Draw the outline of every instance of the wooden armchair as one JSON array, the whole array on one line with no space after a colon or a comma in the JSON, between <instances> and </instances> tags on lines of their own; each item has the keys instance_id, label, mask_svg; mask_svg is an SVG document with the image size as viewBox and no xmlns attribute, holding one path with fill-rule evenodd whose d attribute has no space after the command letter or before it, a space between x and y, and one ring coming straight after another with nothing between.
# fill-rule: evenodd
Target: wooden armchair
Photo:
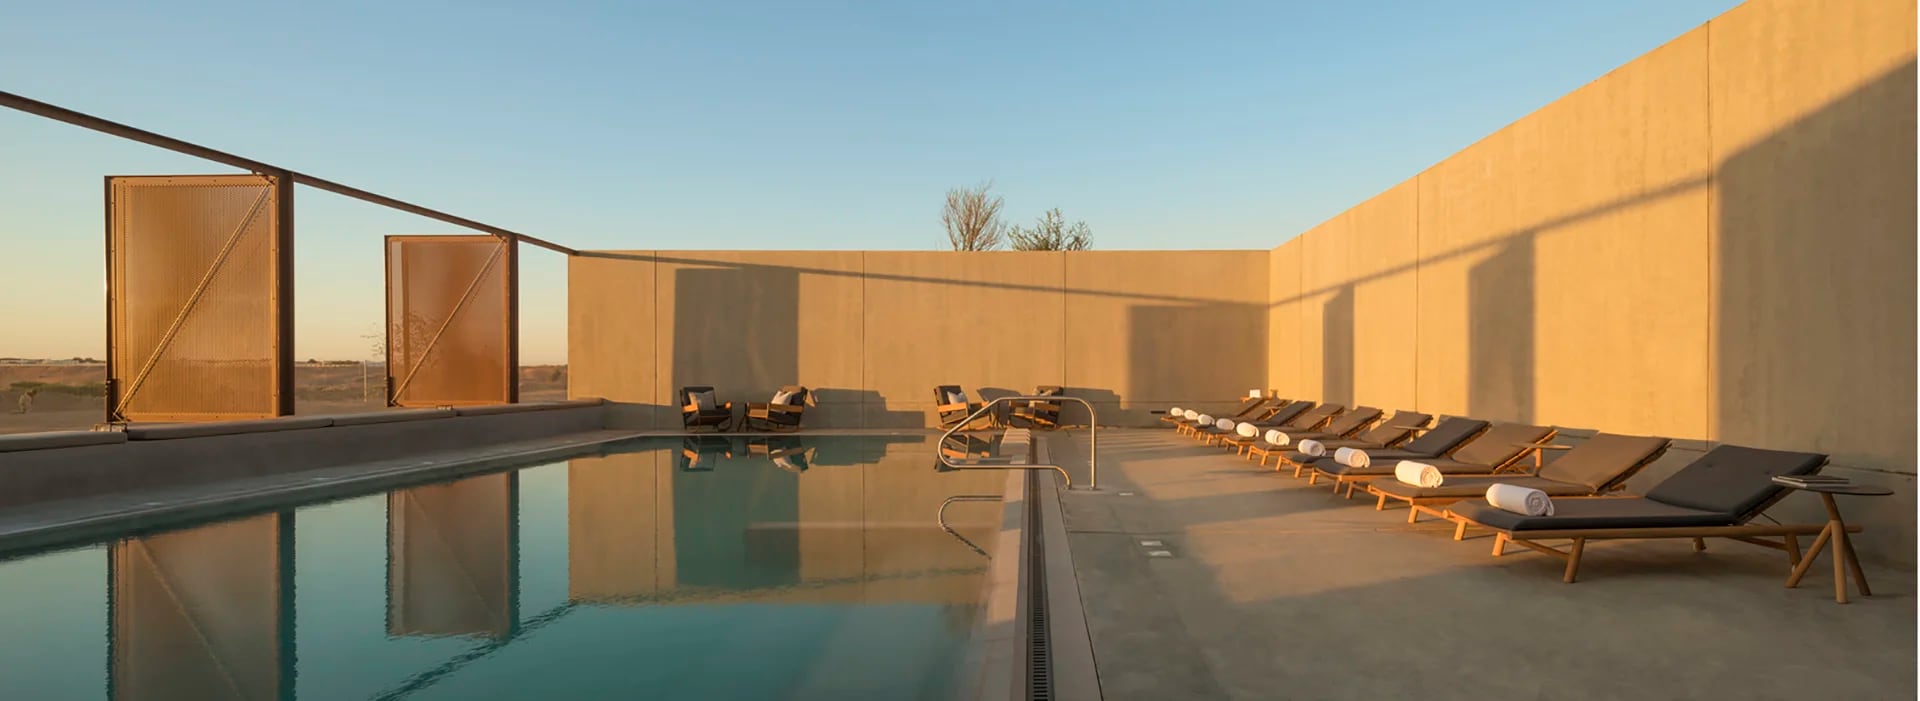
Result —
<instances>
[{"instance_id":1,"label":"wooden armchair","mask_svg":"<svg viewBox=\"0 0 1920 701\"><path fill-rule=\"evenodd\" d=\"M1015 427L1051 429L1058 428L1062 403L1056 400L1027 402L1011 409L1008 422ZM1058 386L1041 386L1036 389L1036 395L1054 397L1063 396L1063 388Z\"/></svg>"},{"instance_id":2,"label":"wooden armchair","mask_svg":"<svg viewBox=\"0 0 1920 701\"><path fill-rule=\"evenodd\" d=\"M808 389L804 386L792 385L780 388L768 403L748 403L745 418L746 428L753 430L778 431L794 431L800 428L805 407L815 404Z\"/></svg>"},{"instance_id":3,"label":"wooden armchair","mask_svg":"<svg viewBox=\"0 0 1920 701\"><path fill-rule=\"evenodd\" d=\"M683 427L687 432L703 427L726 432L734 423L733 402L718 402L714 388L709 386L688 386L680 388L678 398L682 409Z\"/></svg>"},{"instance_id":4,"label":"wooden armchair","mask_svg":"<svg viewBox=\"0 0 1920 701\"><path fill-rule=\"evenodd\" d=\"M980 410L982 404L969 401L964 390L959 385L942 385L934 388L936 410L940 420L940 428L951 429L962 424L975 412ZM981 417L988 419L991 425L991 417Z\"/></svg>"}]
</instances>

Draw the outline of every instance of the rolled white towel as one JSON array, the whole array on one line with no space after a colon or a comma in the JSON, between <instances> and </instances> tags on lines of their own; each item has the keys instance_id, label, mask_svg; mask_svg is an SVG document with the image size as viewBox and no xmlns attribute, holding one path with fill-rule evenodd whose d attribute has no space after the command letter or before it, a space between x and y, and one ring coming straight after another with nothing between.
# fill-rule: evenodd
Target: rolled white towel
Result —
<instances>
[{"instance_id":1,"label":"rolled white towel","mask_svg":"<svg viewBox=\"0 0 1920 701\"><path fill-rule=\"evenodd\" d=\"M1541 490L1514 485L1501 483L1488 488L1486 498L1489 504L1499 509L1530 516L1553 516L1556 510L1549 496Z\"/></svg>"},{"instance_id":2,"label":"rolled white towel","mask_svg":"<svg viewBox=\"0 0 1920 701\"><path fill-rule=\"evenodd\" d=\"M1182 408L1175 406L1169 410L1168 415L1177 418L1184 416Z\"/></svg>"},{"instance_id":3,"label":"rolled white towel","mask_svg":"<svg viewBox=\"0 0 1920 701\"><path fill-rule=\"evenodd\" d=\"M1395 466L1395 476L1400 482L1425 488L1433 488L1441 486L1445 479L1438 469L1429 464L1408 460L1401 460Z\"/></svg>"},{"instance_id":4,"label":"rolled white towel","mask_svg":"<svg viewBox=\"0 0 1920 701\"><path fill-rule=\"evenodd\" d=\"M1365 468L1370 466L1370 456L1363 450L1343 446L1335 451L1334 456L1335 461L1341 464L1357 468Z\"/></svg>"},{"instance_id":5,"label":"rolled white towel","mask_svg":"<svg viewBox=\"0 0 1920 701\"><path fill-rule=\"evenodd\" d=\"M1236 433L1243 438L1254 438L1258 433L1258 428L1251 423L1241 422L1235 428Z\"/></svg>"},{"instance_id":6,"label":"rolled white towel","mask_svg":"<svg viewBox=\"0 0 1920 701\"><path fill-rule=\"evenodd\" d=\"M1225 418L1219 418L1214 423L1214 428L1221 431L1231 431L1234 429L1235 425L1233 420Z\"/></svg>"},{"instance_id":7,"label":"rolled white towel","mask_svg":"<svg viewBox=\"0 0 1920 701\"><path fill-rule=\"evenodd\" d=\"M1300 441L1296 448L1300 453L1315 457L1322 457L1326 455L1327 451L1325 445L1319 441L1312 439L1307 439Z\"/></svg>"},{"instance_id":8,"label":"rolled white towel","mask_svg":"<svg viewBox=\"0 0 1920 701\"><path fill-rule=\"evenodd\" d=\"M1188 409L1182 413L1183 417L1189 421L1196 421L1200 415L1196 410Z\"/></svg>"},{"instance_id":9,"label":"rolled white towel","mask_svg":"<svg viewBox=\"0 0 1920 701\"><path fill-rule=\"evenodd\" d=\"M1205 414L1201 414L1195 419L1196 423L1204 427L1213 425L1214 419L1211 415Z\"/></svg>"},{"instance_id":10,"label":"rolled white towel","mask_svg":"<svg viewBox=\"0 0 1920 701\"><path fill-rule=\"evenodd\" d=\"M1263 436L1264 441L1269 444L1276 447L1284 447L1288 438L1285 434L1277 429L1269 429Z\"/></svg>"}]
</instances>

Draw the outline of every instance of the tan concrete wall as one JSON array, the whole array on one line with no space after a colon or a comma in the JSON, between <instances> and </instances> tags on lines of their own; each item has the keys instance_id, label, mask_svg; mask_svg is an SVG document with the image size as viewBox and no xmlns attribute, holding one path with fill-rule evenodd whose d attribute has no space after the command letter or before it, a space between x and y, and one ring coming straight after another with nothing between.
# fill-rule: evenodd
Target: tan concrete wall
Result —
<instances>
[{"instance_id":1,"label":"tan concrete wall","mask_svg":"<svg viewBox=\"0 0 1920 701\"><path fill-rule=\"evenodd\" d=\"M723 401L765 401L780 384L803 384L815 390L819 406L808 409L806 425L814 428L935 426L933 386L957 383L977 397L1027 393L1042 385L1058 385L1097 404L1103 424L1152 424L1151 411L1173 406L1226 407L1267 379L1268 254L1264 251L977 253L929 252L637 252L594 252L573 258L570 270L571 395L604 397L617 404L608 412L611 427L677 428L676 388L694 383L718 386Z\"/></svg>"},{"instance_id":2,"label":"tan concrete wall","mask_svg":"<svg viewBox=\"0 0 1920 701\"><path fill-rule=\"evenodd\" d=\"M1658 48L1270 251L1268 378L1276 387L1298 387L1312 398L1583 428L1693 440L1674 455L1693 455L1714 441L1829 453L1836 472L1895 487L1899 496L1851 505L1887 533L1868 548L1887 558L1910 562L1913 545L1915 434L1915 3L1910 1L1755 0ZM1789 518L1817 518L1815 502L1797 495L1778 508ZM1412 317L1416 329L1397 338L1387 329ZM1394 305L1410 285L1416 300Z\"/></svg>"},{"instance_id":3,"label":"tan concrete wall","mask_svg":"<svg viewBox=\"0 0 1920 701\"><path fill-rule=\"evenodd\" d=\"M1266 255L1236 251L1199 251L1178 253L1101 251L1066 255L1065 338L1065 387L1094 403L1104 423L1136 425L1155 421L1151 411L1231 400L1263 387L1266 373Z\"/></svg>"}]
</instances>

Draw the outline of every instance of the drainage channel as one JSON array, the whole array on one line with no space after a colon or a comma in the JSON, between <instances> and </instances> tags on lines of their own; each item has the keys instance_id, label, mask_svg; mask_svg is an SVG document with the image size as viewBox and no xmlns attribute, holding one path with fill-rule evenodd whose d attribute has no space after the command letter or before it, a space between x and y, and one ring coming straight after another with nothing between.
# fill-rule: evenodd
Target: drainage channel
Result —
<instances>
[{"instance_id":1,"label":"drainage channel","mask_svg":"<svg viewBox=\"0 0 1920 701\"><path fill-rule=\"evenodd\" d=\"M1027 700L1032 701L1050 701L1054 698L1049 628L1047 575L1045 546L1042 529L1038 528L1040 513L1039 484L1040 472L1029 472L1027 476L1027 555L1026 570L1028 574L1027 621Z\"/></svg>"},{"instance_id":2,"label":"drainage channel","mask_svg":"<svg viewBox=\"0 0 1920 701\"><path fill-rule=\"evenodd\" d=\"M1071 493L1047 471L1029 472L1026 484L1023 572L1022 631L1026 639L1026 698L1032 701L1061 699L1067 701L1098 699L1102 697L1066 527L1062 499ZM1045 463L1049 450L1044 441L1035 441L1036 457Z\"/></svg>"}]
</instances>

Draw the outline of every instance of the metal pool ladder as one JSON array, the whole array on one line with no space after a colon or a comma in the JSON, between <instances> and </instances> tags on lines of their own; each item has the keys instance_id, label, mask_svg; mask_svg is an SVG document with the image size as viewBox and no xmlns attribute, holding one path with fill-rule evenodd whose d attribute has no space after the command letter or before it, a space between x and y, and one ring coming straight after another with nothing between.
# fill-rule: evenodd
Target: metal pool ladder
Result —
<instances>
[{"instance_id":1,"label":"metal pool ladder","mask_svg":"<svg viewBox=\"0 0 1920 701\"><path fill-rule=\"evenodd\" d=\"M942 445L957 432L977 419L985 415L997 404L1023 401L1072 401L1080 404L1087 409L1089 417L1089 482L1085 490L1097 490L1097 415L1093 406L1083 398L1059 395L1042 396L1011 396L1001 397L990 401L945 432L940 439ZM1055 464L1016 464L1007 462L970 460L956 463L936 450L936 457L943 466L950 469L1005 469L1052 470L1061 474L1066 489L1073 489L1070 475L1062 466Z\"/></svg>"}]
</instances>

